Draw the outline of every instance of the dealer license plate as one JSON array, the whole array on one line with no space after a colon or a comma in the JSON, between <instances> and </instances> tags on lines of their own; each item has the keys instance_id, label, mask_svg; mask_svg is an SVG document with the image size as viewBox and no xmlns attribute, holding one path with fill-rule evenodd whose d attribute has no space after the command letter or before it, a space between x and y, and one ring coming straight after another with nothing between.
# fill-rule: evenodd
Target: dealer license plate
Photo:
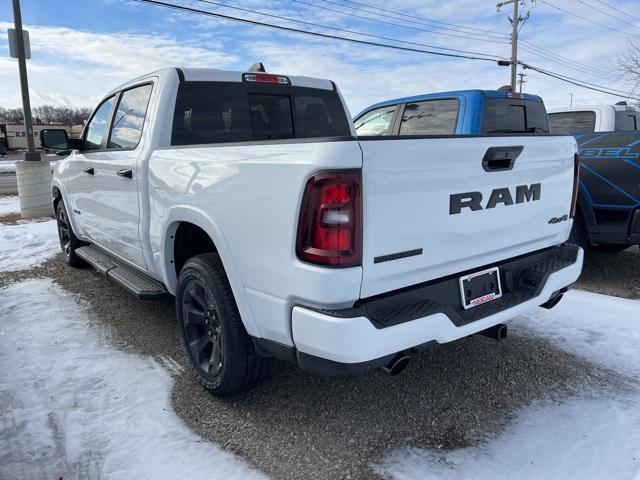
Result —
<instances>
[{"instance_id":1,"label":"dealer license plate","mask_svg":"<svg viewBox=\"0 0 640 480\"><path fill-rule=\"evenodd\" d=\"M460 277L459 280L462 304L465 309L469 309L477 306L497 299L502 296L499 271L499 267L492 267L492 268Z\"/></svg>"}]
</instances>

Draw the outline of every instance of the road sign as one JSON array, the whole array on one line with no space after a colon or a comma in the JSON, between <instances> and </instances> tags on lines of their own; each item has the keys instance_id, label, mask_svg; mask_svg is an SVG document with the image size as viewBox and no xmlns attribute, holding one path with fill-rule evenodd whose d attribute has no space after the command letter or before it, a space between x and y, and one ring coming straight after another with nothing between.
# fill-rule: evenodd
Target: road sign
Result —
<instances>
[{"instance_id":1,"label":"road sign","mask_svg":"<svg viewBox=\"0 0 640 480\"><path fill-rule=\"evenodd\" d=\"M8 36L10 55L13 58L18 58L18 50L16 30L12 28L8 28ZM23 35L25 54L25 58L30 60L31 56L29 37L29 32L23 29Z\"/></svg>"}]
</instances>

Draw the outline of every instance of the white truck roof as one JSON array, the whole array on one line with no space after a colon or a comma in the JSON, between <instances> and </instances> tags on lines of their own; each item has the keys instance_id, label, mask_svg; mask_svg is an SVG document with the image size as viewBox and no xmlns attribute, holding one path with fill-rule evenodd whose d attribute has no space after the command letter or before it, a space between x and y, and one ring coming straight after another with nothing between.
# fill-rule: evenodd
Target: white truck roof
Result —
<instances>
[{"instance_id":1,"label":"white truck roof","mask_svg":"<svg viewBox=\"0 0 640 480\"><path fill-rule=\"evenodd\" d=\"M621 104L608 105L604 104L597 104L593 105L584 105L568 107L552 108L548 110L548 114L560 113L583 112L595 112L595 121L594 132L609 131L613 131L620 128L620 120L616 121L616 114L619 112L633 112L633 116L640 117L640 108L631 105Z\"/></svg>"},{"instance_id":2,"label":"white truck roof","mask_svg":"<svg viewBox=\"0 0 640 480\"><path fill-rule=\"evenodd\" d=\"M209 81L232 82L242 82L243 74L257 72L238 71L234 71L209 68L192 68L175 66L177 67L168 67L142 75L116 87L104 97L106 97L126 87L140 82L151 77L156 77L160 78L168 76L176 76L180 71L186 81ZM332 90L335 88L333 82L327 79L321 79L304 76L295 76L276 73L278 75L286 76L290 81L292 86ZM264 72L270 74L274 74L271 72Z\"/></svg>"}]
</instances>

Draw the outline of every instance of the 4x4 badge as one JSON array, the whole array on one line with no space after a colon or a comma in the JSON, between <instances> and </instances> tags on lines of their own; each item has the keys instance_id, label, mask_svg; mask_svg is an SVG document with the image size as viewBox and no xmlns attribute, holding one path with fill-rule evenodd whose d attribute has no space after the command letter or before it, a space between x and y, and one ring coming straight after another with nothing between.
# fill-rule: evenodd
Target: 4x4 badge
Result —
<instances>
[{"instance_id":1,"label":"4x4 badge","mask_svg":"<svg viewBox=\"0 0 640 480\"><path fill-rule=\"evenodd\" d=\"M547 222L550 224L555 224L566 221L570 218L566 214L561 217L553 217Z\"/></svg>"}]
</instances>

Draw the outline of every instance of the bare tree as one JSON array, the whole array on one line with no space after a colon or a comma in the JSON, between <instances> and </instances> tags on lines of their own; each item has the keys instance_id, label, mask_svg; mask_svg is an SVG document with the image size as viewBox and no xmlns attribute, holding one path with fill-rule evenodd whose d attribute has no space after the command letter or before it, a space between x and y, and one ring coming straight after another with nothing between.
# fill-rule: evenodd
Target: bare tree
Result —
<instances>
[{"instance_id":1,"label":"bare tree","mask_svg":"<svg viewBox=\"0 0 640 480\"><path fill-rule=\"evenodd\" d=\"M627 50L623 55L619 57L616 63L618 69L624 78L631 82L634 86L633 88L636 93L640 88L640 43L636 43L629 41L627 45Z\"/></svg>"},{"instance_id":2,"label":"bare tree","mask_svg":"<svg viewBox=\"0 0 640 480\"><path fill-rule=\"evenodd\" d=\"M32 109L33 115L37 120L37 123L48 124L53 123L57 121L57 108L53 106L49 105L42 105Z\"/></svg>"},{"instance_id":3,"label":"bare tree","mask_svg":"<svg viewBox=\"0 0 640 480\"><path fill-rule=\"evenodd\" d=\"M24 121L23 113L21 108L6 108L0 107L0 123L20 123Z\"/></svg>"},{"instance_id":4,"label":"bare tree","mask_svg":"<svg viewBox=\"0 0 640 480\"><path fill-rule=\"evenodd\" d=\"M58 107L50 105L44 105L33 108L33 112L34 124L58 124L71 126L72 125L81 125L88 119L91 113L91 109L84 107L73 108L69 107ZM24 122L22 108L8 108L0 107L0 123L21 123Z\"/></svg>"}]
</instances>

